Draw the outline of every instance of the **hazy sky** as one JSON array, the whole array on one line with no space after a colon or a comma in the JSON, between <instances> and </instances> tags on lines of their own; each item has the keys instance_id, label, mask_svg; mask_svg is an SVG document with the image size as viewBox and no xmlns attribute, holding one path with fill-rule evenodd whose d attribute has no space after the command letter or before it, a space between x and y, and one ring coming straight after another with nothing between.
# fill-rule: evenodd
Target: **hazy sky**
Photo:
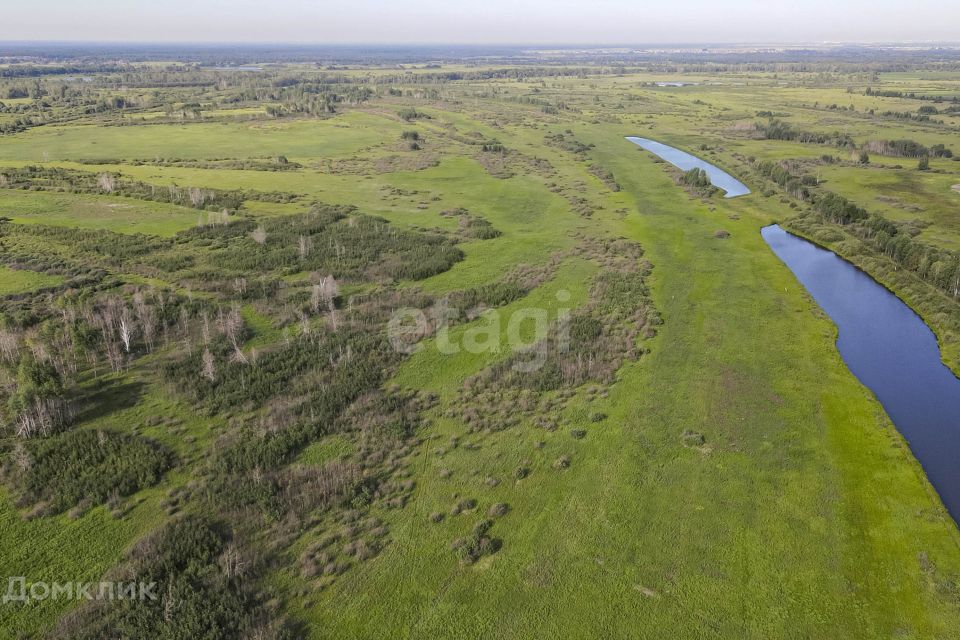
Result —
<instances>
[{"instance_id":1,"label":"hazy sky","mask_svg":"<svg viewBox=\"0 0 960 640\"><path fill-rule=\"evenodd\" d=\"M0 40L217 41L228 42L369 43L670 43L687 42L960 41L960 1L946 0L467 0L6 0L0 14Z\"/></svg>"}]
</instances>

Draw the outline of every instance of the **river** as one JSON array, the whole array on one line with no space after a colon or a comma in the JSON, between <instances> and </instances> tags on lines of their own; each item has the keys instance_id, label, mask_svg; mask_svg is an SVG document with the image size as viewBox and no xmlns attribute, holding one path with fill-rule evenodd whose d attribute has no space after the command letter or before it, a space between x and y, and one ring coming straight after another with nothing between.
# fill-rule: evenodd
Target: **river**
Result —
<instances>
[{"instance_id":1,"label":"river","mask_svg":"<svg viewBox=\"0 0 960 640\"><path fill-rule=\"evenodd\" d=\"M695 168L703 169L713 185L725 191L725 198L731 198L749 194L750 190L747 186L726 172L712 164L698 157L665 144L645 138L629 136L627 140L656 155L684 171L688 171Z\"/></svg>"},{"instance_id":2,"label":"river","mask_svg":"<svg viewBox=\"0 0 960 640\"><path fill-rule=\"evenodd\" d=\"M837 348L851 372L873 392L909 445L954 520L960 522L960 381L943 363L935 335L919 316L896 296L858 268L829 251L773 225L762 229L762 237L838 327Z\"/></svg>"}]
</instances>

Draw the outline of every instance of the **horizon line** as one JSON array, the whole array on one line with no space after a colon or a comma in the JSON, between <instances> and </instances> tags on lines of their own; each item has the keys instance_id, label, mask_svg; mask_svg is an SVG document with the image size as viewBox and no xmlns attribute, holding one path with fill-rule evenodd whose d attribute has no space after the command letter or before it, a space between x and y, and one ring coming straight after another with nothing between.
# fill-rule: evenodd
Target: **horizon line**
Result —
<instances>
[{"instance_id":1,"label":"horizon line","mask_svg":"<svg viewBox=\"0 0 960 640\"><path fill-rule=\"evenodd\" d=\"M634 48L659 48L752 46L756 47L865 46L877 47L888 46L939 46L960 47L960 40L818 40L778 41L694 41L626 42L514 41L506 42L486 41L464 42L429 41L335 41L331 42L288 40L116 40L88 39L73 40L53 39L9 40L0 39L0 46L19 45L144 45L181 46L185 45L214 46L335 46L447 47L524 47Z\"/></svg>"}]
</instances>

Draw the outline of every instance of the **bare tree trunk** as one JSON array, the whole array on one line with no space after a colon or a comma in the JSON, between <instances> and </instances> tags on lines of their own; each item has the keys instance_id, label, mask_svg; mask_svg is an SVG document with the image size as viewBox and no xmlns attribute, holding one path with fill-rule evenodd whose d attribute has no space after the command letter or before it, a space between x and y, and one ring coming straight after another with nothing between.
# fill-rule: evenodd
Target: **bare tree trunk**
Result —
<instances>
[{"instance_id":1,"label":"bare tree trunk","mask_svg":"<svg viewBox=\"0 0 960 640\"><path fill-rule=\"evenodd\" d=\"M205 348L202 357L202 366L201 375L206 378L211 382L216 381L216 371L214 357L207 347Z\"/></svg>"},{"instance_id":2,"label":"bare tree trunk","mask_svg":"<svg viewBox=\"0 0 960 640\"><path fill-rule=\"evenodd\" d=\"M133 323L129 316L125 308L120 319L118 328L120 337L124 345L124 349L128 354L130 351L133 332Z\"/></svg>"}]
</instances>

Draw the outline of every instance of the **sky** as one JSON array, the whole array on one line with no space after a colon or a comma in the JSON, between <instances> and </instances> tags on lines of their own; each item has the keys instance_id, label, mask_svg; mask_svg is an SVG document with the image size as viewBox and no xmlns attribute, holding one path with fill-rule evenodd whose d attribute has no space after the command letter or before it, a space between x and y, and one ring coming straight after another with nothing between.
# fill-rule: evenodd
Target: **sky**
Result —
<instances>
[{"instance_id":1,"label":"sky","mask_svg":"<svg viewBox=\"0 0 960 640\"><path fill-rule=\"evenodd\" d=\"M403 43L486 44L550 44L770 43L959 41L960 35L960 1L945 0L466 0L8 0L0 13L0 41L49 40L139 42Z\"/></svg>"}]
</instances>

